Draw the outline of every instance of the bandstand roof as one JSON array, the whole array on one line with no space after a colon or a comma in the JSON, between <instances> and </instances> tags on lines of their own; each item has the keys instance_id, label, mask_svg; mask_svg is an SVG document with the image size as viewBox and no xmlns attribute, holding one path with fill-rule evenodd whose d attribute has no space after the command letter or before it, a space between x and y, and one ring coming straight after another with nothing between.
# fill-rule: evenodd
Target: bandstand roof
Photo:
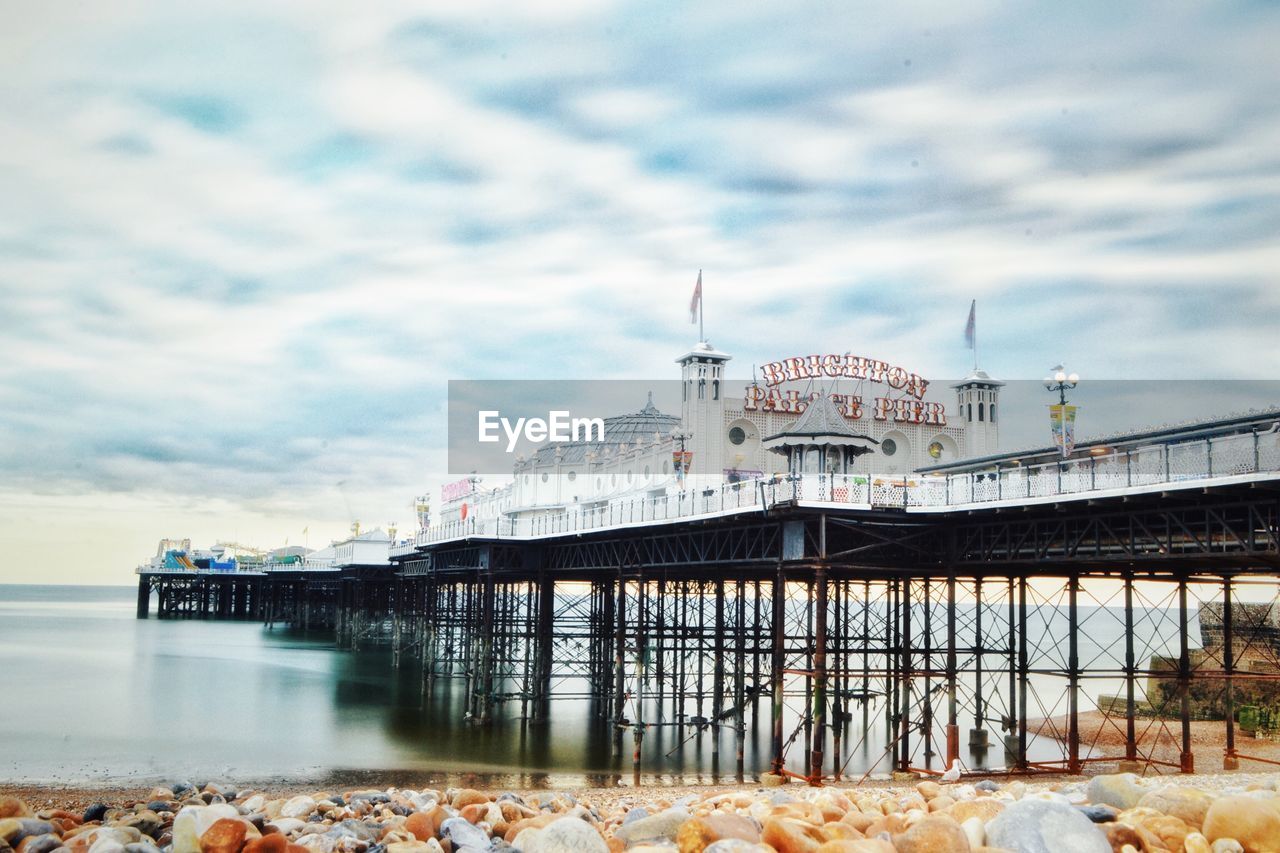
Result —
<instances>
[{"instance_id":1,"label":"bandstand roof","mask_svg":"<svg viewBox=\"0 0 1280 853\"><path fill-rule=\"evenodd\" d=\"M776 452L784 452L785 447L800 445L818 445L865 446L879 442L854 430L830 395L820 394L811 400L803 413L787 429L763 439L763 446Z\"/></svg>"}]
</instances>

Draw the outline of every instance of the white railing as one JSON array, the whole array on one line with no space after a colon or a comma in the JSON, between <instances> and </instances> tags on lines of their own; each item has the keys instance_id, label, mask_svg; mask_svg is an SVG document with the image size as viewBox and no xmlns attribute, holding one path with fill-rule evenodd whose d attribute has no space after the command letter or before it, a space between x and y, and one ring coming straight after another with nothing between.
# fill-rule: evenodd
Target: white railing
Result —
<instances>
[{"instance_id":1,"label":"white railing","mask_svg":"<svg viewBox=\"0 0 1280 853\"><path fill-rule=\"evenodd\" d=\"M802 474L725 484L716 488L618 500L591 507L576 507L565 512L520 518L471 518L446 522L419 533L411 543L394 548L392 554L402 555L429 544L470 537L521 539L762 509L792 501L808 503L924 510L999 502L1014 503L1199 480L1280 472L1280 436L1272 432L1218 436L1176 444L1154 445L1111 454L1036 465L948 475Z\"/></svg>"}]
</instances>

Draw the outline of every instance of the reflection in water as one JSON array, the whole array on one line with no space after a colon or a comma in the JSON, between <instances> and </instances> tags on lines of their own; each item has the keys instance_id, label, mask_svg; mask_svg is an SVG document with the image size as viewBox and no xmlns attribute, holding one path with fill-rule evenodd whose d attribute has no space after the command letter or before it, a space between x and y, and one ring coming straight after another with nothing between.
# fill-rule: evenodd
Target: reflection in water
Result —
<instances>
[{"instance_id":1,"label":"reflection in water","mask_svg":"<svg viewBox=\"0 0 1280 853\"><path fill-rule=\"evenodd\" d=\"M374 647L356 654L334 649L331 635L268 630L254 623L134 619L132 588L0 587L0 672L4 673L5 701L0 703L0 779L62 782L171 780L178 776L247 782L309 778L411 787L469 779L507 786L635 784L632 731L617 729L592 699L552 700L546 722L522 721L519 701L497 705L494 722L480 725L464 722L464 681L440 679L428 696L420 663L408 657L395 669L389 650ZM644 784L730 782L737 777L737 738L731 724L713 730L682 725L669 699L660 706L648 693L642 710L629 703L627 716L655 723L644 734L640 771ZM844 777L889 772L889 724L883 696L874 693L864 707L855 678L842 686L846 712L827 735L827 772L838 754ZM771 748L770 697L765 694L746 714L743 766L747 780L769 766ZM787 698L788 769L804 770L803 684ZM1034 710L1047 716L1063 706L1063 679L1036 675L1033 679ZM1102 620L1081 639L1081 659L1093 660L1122 645ZM1003 732L989 721L990 748L969 757L971 768L1004 764ZM991 674L988 720L1000 719L1005 680ZM935 697L934 753L944 751L945 695ZM1031 742L1031 759L1060 757L1060 745L1046 738ZM1090 682L1090 692L1118 692L1121 682L1103 679ZM961 706L962 748L972 725L972 710ZM585 685L556 681L560 692L586 695ZM924 732L912 732L916 755L923 758Z\"/></svg>"}]
</instances>

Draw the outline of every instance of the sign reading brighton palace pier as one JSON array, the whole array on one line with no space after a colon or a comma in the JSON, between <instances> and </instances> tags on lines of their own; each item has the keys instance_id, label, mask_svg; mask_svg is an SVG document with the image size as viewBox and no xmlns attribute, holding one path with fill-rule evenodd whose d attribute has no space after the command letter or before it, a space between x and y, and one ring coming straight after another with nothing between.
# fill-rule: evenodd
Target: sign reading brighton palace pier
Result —
<instances>
[{"instance_id":1,"label":"sign reading brighton palace pier","mask_svg":"<svg viewBox=\"0 0 1280 853\"><path fill-rule=\"evenodd\" d=\"M764 387L754 384L747 388L744 409L799 414L805 410L811 395L779 387L784 383L812 379L848 379L885 385L892 390L901 392L902 397L878 396L866 402L860 394L832 394L832 398L848 420L858 420L869 414L874 420L946 426L944 404L923 400L929 382L917 374L882 361L847 354L841 355L829 354L793 357L765 364L761 369Z\"/></svg>"}]
</instances>

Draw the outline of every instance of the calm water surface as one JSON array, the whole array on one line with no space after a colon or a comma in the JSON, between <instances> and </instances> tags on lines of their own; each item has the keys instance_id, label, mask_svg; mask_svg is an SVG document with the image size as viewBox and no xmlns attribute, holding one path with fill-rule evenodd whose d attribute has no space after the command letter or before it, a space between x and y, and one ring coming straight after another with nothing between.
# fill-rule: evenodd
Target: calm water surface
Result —
<instances>
[{"instance_id":1,"label":"calm water surface","mask_svg":"<svg viewBox=\"0 0 1280 853\"><path fill-rule=\"evenodd\" d=\"M550 724L521 723L517 705L495 724L481 727L463 722L460 691L439 690L425 699L420 668L412 663L396 670L386 649L352 653L335 650L328 635L302 635L249 623L134 619L135 589L124 587L0 586L0 780L77 783L105 781L146 783L179 777L242 782L308 778L358 779L365 770L380 783L444 782L477 774L495 784L625 784L632 781L630 733L623 739L584 701L555 700ZM719 762L712 757L711 734L690 735L675 728L655 728L645 738L644 781L708 782L733 779L735 747L732 731L723 732ZM864 740L857 706L847 739L848 771L887 770L881 714L871 713L873 731ZM767 699L757 722L748 721L746 771L767 766L770 741ZM1083 635L1082 660L1116 647L1119 636L1113 628ZM1054 741L1032 743L1033 757L1056 757L1061 751ZM1040 691L1050 707L1064 700L1060 684L1045 684ZM1117 691L1120 683L1091 683L1089 693ZM804 751L799 743L788 752L799 771ZM992 726L992 744L999 744L1000 731ZM1041 713L1061 713L1045 705Z\"/></svg>"}]
</instances>

